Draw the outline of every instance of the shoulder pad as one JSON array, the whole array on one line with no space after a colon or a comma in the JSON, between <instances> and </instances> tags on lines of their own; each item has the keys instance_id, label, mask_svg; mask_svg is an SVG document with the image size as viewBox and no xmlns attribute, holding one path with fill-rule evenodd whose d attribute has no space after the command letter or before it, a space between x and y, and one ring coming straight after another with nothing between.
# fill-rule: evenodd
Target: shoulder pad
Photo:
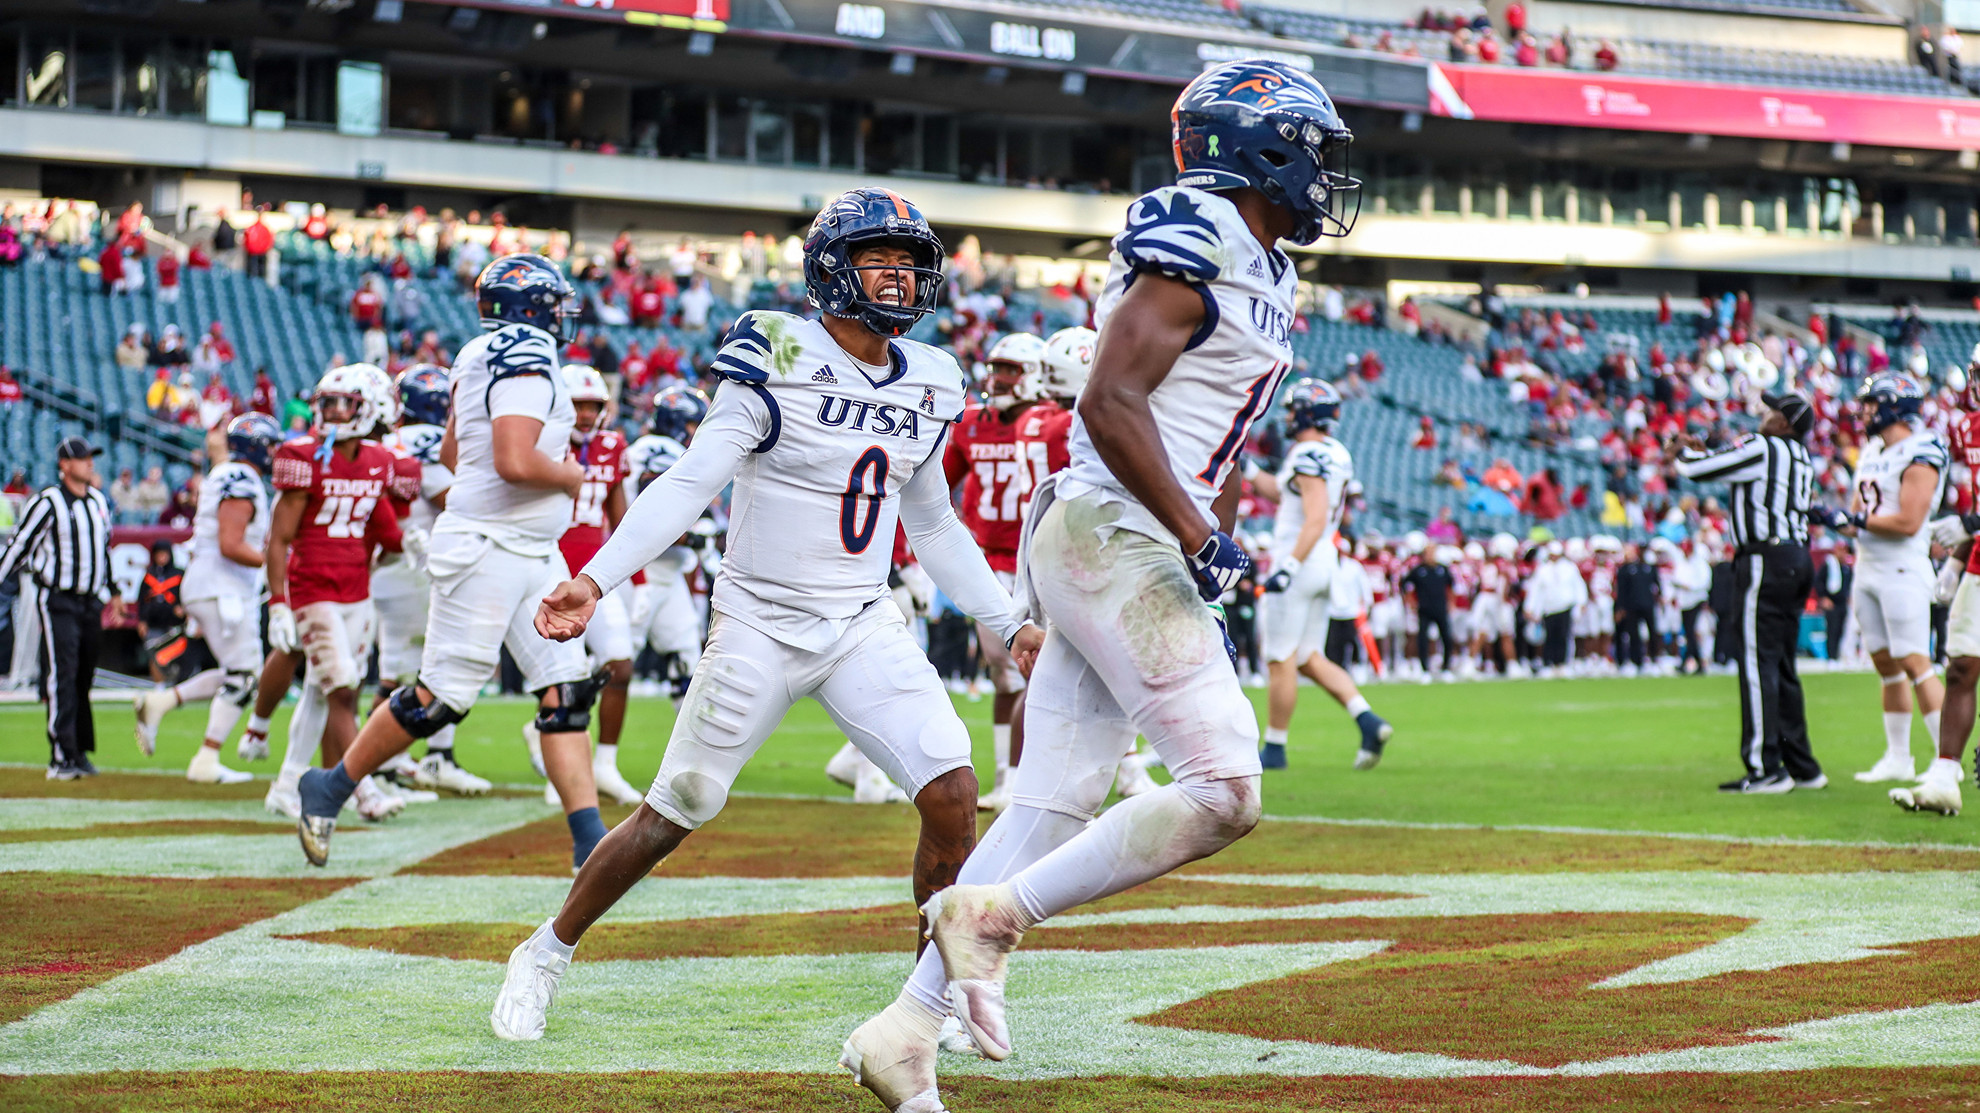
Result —
<instances>
[{"instance_id":1,"label":"shoulder pad","mask_svg":"<svg viewBox=\"0 0 1980 1113\"><path fill-rule=\"evenodd\" d=\"M710 368L727 380L749 384L767 383L773 374L779 379L788 379L795 368L803 346L794 326L804 324L803 320L790 314L755 309L745 313L734 322Z\"/></svg>"},{"instance_id":2,"label":"shoulder pad","mask_svg":"<svg viewBox=\"0 0 1980 1113\"><path fill-rule=\"evenodd\" d=\"M221 467L209 481L218 484L218 497L222 500L239 498L253 500L265 494L265 488L259 476L245 464L233 462Z\"/></svg>"},{"instance_id":3,"label":"shoulder pad","mask_svg":"<svg viewBox=\"0 0 1980 1113\"><path fill-rule=\"evenodd\" d=\"M1130 205L1126 228L1114 238L1113 248L1132 271L1150 270L1190 282L1212 282L1221 276L1228 261L1228 253L1210 205L1229 203L1197 190L1170 186L1151 191Z\"/></svg>"},{"instance_id":4,"label":"shoulder pad","mask_svg":"<svg viewBox=\"0 0 1980 1113\"><path fill-rule=\"evenodd\" d=\"M485 357L492 379L496 381L512 377L538 375L553 379L557 373L559 352L554 338L547 332L526 324L517 323L508 325L487 335Z\"/></svg>"}]
</instances>

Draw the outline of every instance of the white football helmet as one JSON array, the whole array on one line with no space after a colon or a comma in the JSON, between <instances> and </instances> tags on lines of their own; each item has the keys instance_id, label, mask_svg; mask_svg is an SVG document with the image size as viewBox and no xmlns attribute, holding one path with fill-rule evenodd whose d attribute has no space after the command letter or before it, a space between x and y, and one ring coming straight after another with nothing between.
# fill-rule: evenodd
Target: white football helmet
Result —
<instances>
[{"instance_id":1,"label":"white football helmet","mask_svg":"<svg viewBox=\"0 0 1980 1113\"><path fill-rule=\"evenodd\" d=\"M396 387L390 375L376 366L368 363L349 365L360 370L367 380L369 394L379 416L379 422L387 431L396 426L401 416L401 405Z\"/></svg>"},{"instance_id":2,"label":"white football helmet","mask_svg":"<svg viewBox=\"0 0 1980 1113\"><path fill-rule=\"evenodd\" d=\"M374 366L367 364L349 364L332 370L324 375L310 397L310 404L315 417L315 431L318 435L335 440L359 439L370 435L384 415L379 403L378 381L384 380L384 373ZM332 399L348 399L351 412L347 420L336 422L326 420L323 412L325 404Z\"/></svg>"},{"instance_id":3,"label":"white football helmet","mask_svg":"<svg viewBox=\"0 0 1980 1113\"><path fill-rule=\"evenodd\" d=\"M566 364L560 370L572 402L597 402L602 404L610 402L609 388L602 374L590 365L578 364Z\"/></svg>"},{"instance_id":4,"label":"white football helmet","mask_svg":"<svg viewBox=\"0 0 1980 1113\"><path fill-rule=\"evenodd\" d=\"M1501 532L1496 534L1491 538L1489 550L1492 556L1501 559L1512 559L1518 555L1519 545L1517 538L1509 533Z\"/></svg>"},{"instance_id":5,"label":"white football helmet","mask_svg":"<svg viewBox=\"0 0 1980 1113\"><path fill-rule=\"evenodd\" d=\"M1564 544L1564 551L1567 558L1577 563L1587 558L1589 554L1587 542L1583 538L1577 537L1569 537Z\"/></svg>"},{"instance_id":6,"label":"white football helmet","mask_svg":"<svg viewBox=\"0 0 1980 1113\"><path fill-rule=\"evenodd\" d=\"M1063 400L1076 400L1083 390L1089 376L1097 344L1098 334L1092 329L1076 326L1059 330L1046 340L1046 368L1042 390L1046 395Z\"/></svg>"},{"instance_id":7,"label":"white football helmet","mask_svg":"<svg viewBox=\"0 0 1980 1113\"><path fill-rule=\"evenodd\" d=\"M1011 333L998 340L985 357L985 365L992 365L986 376L985 390L989 404L998 409L1006 409L1019 403L1038 399L1042 394L1048 355L1045 342L1034 335L1026 333ZM1020 368L1020 374L1008 394L995 393L999 383L994 371L994 364L1007 363Z\"/></svg>"},{"instance_id":8,"label":"white football helmet","mask_svg":"<svg viewBox=\"0 0 1980 1113\"><path fill-rule=\"evenodd\" d=\"M1413 530L1406 533L1403 539L1403 545L1405 553L1412 555L1422 554L1429 546L1427 535L1421 530Z\"/></svg>"},{"instance_id":9,"label":"white football helmet","mask_svg":"<svg viewBox=\"0 0 1980 1113\"><path fill-rule=\"evenodd\" d=\"M1485 558L1486 552L1484 546L1476 540L1472 540L1465 543L1463 550L1464 557L1472 562L1481 561Z\"/></svg>"}]
</instances>

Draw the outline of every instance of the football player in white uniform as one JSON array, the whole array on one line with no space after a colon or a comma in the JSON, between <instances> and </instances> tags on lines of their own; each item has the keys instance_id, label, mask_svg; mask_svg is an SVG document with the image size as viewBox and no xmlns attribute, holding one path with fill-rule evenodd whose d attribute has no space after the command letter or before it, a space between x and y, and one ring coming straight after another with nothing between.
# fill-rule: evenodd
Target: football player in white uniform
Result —
<instances>
[{"instance_id":1,"label":"football player in white uniform","mask_svg":"<svg viewBox=\"0 0 1980 1113\"><path fill-rule=\"evenodd\" d=\"M850 1035L843 1061L890 1109L939 1110L934 1051L943 1014L952 1008L982 1055L1003 1060L1012 1050L1004 1018L1003 985L1007 956L1033 924L1215 853L1252 829L1260 815L1259 727L1236 673L1230 641L1207 606L1244 576L1251 563L1227 532L1236 512L1238 453L1294 361L1289 341L1297 276L1278 239L1310 243L1327 233L1346 234L1356 182L1328 165L1351 140L1324 91L1312 77L1285 62L1249 61L1216 66L1189 83L1172 112L1179 184L1154 190L1131 204L1098 305L1100 344L1072 434L1069 467L1033 495L1020 589L1050 621L1048 637L1029 682L1025 751L1010 801L954 885L924 904L933 942L898 1000ZM1145 734L1174 780L1099 812L1128 734Z\"/></svg>"},{"instance_id":2,"label":"football player in white uniform","mask_svg":"<svg viewBox=\"0 0 1980 1113\"><path fill-rule=\"evenodd\" d=\"M1850 513L1829 512L1830 526L1855 538L1856 566L1850 606L1881 683L1886 752L1869 770L1855 774L1858 782L1912 781L1917 773L1910 746L1914 688L1934 754L1938 748L1944 689L1930 658L1930 611L1935 575L1929 552L1932 537L1925 524L1942 503L1949 470L1949 452L1942 438L1922 423L1923 388L1906 374L1886 373L1871 377L1859 390L1857 402L1866 437L1858 459Z\"/></svg>"},{"instance_id":3,"label":"football player in white uniform","mask_svg":"<svg viewBox=\"0 0 1980 1113\"><path fill-rule=\"evenodd\" d=\"M282 442L281 428L267 414L251 413L234 418L225 430L229 459L213 468L203 482L196 511L191 555L182 584L182 600L218 665L169 688L144 692L136 697L135 734L141 750L149 756L155 748L157 724L166 712L191 700L211 700L203 744L188 766L188 780L205 783L241 783L252 775L225 767L219 760L220 750L254 696L258 671L263 659L260 631L260 600L263 593L262 548L270 522L267 476L274 446ZM256 746L244 735L238 755L247 762L267 758L265 737Z\"/></svg>"},{"instance_id":4,"label":"football player in white uniform","mask_svg":"<svg viewBox=\"0 0 1980 1113\"><path fill-rule=\"evenodd\" d=\"M1336 542L1345 507L1347 487L1353 478L1353 462L1347 447L1331 435L1341 409L1341 396L1324 380L1305 380L1288 386L1283 403L1292 444L1276 476L1257 476L1258 492L1278 503L1272 547L1274 569L1264 583L1262 646L1268 669L1268 718L1261 758L1263 769L1286 768L1288 731L1296 705L1299 673L1304 672L1347 710L1360 728L1360 745L1352 767L1361 771L1377 765L1394 728L1374 712L1347 672L1323 655L1330 616L1329 590L1339 558Z\"/></svg>"},{"instance_id":5,"label":"football player in white uniform","mask_svg":"<svg viewBox=\"0 0 1980 1113\"><path fill-rule=\"evenodd\" d=\"M559 341L566 319L576 312L576 290L554 263L534 254L512 254L491 261L476 281L476 297L484 333L461 347L452 376L453 405L440 456L455 476L428 545L427 570L432 582L427 633L416 684L401 686L372 713L336 768L310 771L299 782L302 808L297 830L307 860L325 865L338 811L362 779L418 740L466 717L506 647L538 701L537 719L548 777L558 788L572 837L574 863L581 864L604 833L591 774L589 716L603 679L589 674L581 644L545 641L531 627L536 602L566 575L557 542L568 524L585 469L568 455L575 414L559 368Z\"/></svg>"},{"instance_id":6,"label":"football player in white uniform","mask_svg":"<svg viewBox=\"0 0 1980 1113\"><path fill-rule=\"evenodd\" d=\"M704 640L703 622L686 579L702 564L694 548L683 543L668 546L644 571L646 581L635 615L634 629L666 664L671 696L678 704L690 683ZM657 392L648 434L637 439L626 452L627 482L633 485L629 499L662 474L685 453L708 410L708 398L692 388L672 387Z\"/></svg>"},{"instance_id":7,"label":"football player in white uniform","mask_svg":"<svg viewBox=\"0 0 1980 1113\"><path fill-rule=\"evenodd\" d=\"M418 496L412 500L404 526L429 536L446 501L446 494L453 481L452 471L439 461L450 404L449 371L434 365L417 365L400 372L394 388L400 406L395 428L381 442L390 450L420 462ZM372 712L399 686L414 683L424 648L431 581L423 567L410 557L385 554L372 573L372 594L377 611L379 691ZM460 767L454 755L454 727L449 725L427 740L425 755L415 764L402 755L389 765L404 769L400 779L418 789L460 795L485 795L493 788L487 780Z\"/></svg>"},{"instance_id":8,"label":"football player in white uniform","mask_svg":"<svg viewBox=\"0 0 1980 1113\"><path fill-rule=\"evenodd\" d=\"M923 819L913 878L918 899L951 881L974 841L977 790L968 735L935 671L908 631L887 584L897 519L932 576L965 611L990 627L1027 666L1045 635L1023 619L953 510L939 457L945 435L964 407L964 377L951 355L897 338L934 306L942 247L917 210L891 190L858 188L831 201L804 240L804 270L809 298L824 312L818 322L762 310L738 318L713 366L726 380L686 454L645 490L596 558L542 602L536 623L546 638L579 638L600 599L679 537L726 484L734 483L728 548L715 584L713 630L656 777L641 807L606 838L575 880L560 912L516 948L490 1020L498 1037L539 1039L555 986L584 931L692 832L721 812L735 778L796 700L810 696L912 797Z\"/></svg>"}]
</instances>

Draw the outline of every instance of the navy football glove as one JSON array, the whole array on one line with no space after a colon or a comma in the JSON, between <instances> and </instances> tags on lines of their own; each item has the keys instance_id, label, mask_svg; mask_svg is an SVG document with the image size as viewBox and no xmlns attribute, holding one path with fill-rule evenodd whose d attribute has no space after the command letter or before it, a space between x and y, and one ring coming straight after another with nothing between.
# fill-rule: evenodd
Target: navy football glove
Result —
<instances>
[{"instance_id":1,"label":"navy football glove","mask_svg":"<svg viewBox=\"0 0 1980 1113\"><path fill-rule=\"evenodd\" d=\"M1251 568L1252 562L1229 535L1221 531L1214 531L1199 550L1187 558L1200 595L1205 601L1216 602L1224 592L1233 588Z\"/></svg>"}]
</instances>

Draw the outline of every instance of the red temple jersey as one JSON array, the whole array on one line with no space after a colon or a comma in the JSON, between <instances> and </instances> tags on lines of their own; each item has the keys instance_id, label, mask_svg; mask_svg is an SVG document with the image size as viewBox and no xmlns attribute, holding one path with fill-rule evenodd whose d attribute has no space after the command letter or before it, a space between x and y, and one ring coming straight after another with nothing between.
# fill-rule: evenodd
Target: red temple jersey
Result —
<instances>
[{"instance_id":1,"label":"red temple jersey","mask_svg":"<svg viewBox=\"0 0 1980 1113\"><path fill-rule=\"evenodd\" d=\"M393 509L398 518L403 519L408 516L421 491L422 463L401 447L394 445L386 449L393 455L394 466L387 493Z\"/></svg>"},{"instance_id":2,"label":"red temple jersey","mask_svg":"<svg viewBox=\"0 0 1980 1113\"><path fill-rule=\"evenodd\" d=\"M1064 409L1047 400L1030 408L1021 415L1017 423L1018 456L1024 465L1022 491L1020 497L1020 519L1028 513L1033 491L1048 477L1066 468L1069 463L1068 440L1074 416L1073 411Z\"/></svg>"},{"instance_id":3,"label":"red temple jersey","mask_svg":"<svg viewBox=\"0 0 1980 1113\"><path fill-rule=\"evenodd\" d=\"M308 491L308 497L298 530L290 548L287 569L289 606L296 609L317 602L354 603L369 598L371 548L374 543L397 551L401 534L390 501L396 466L391 452L375 442L361 442L352 459L332 450L322 462L316 458L320 441L313 435L277 446L273 463L273 482L278 491Z\"/></svg>"},{"instance_id":4,"label":"red temple jersey","mask_svg":"<svg viewBox=\"0 0 1980 1113\"><path fill-rule=\"evenodd\" d=\"M1951 424L1950 437L1953 458L1966 464L1969 470L1969 505L1980 513L1980 412L1958 414ZM1970 552L1966 565L1966 572L1980 574L1980 543L1976 543Z\"/></svg>"},{"instance_id":5,"label":"red temple jersey","mask_svg":"<svg viewBox=\"0 0 1980 1113\"><path fill-rule=\"evenodd\" d=\"M624 458L628 446L624 436L615 430L601 429L591 434L577 450L576 456L585 469L585 479L574 507L572 524L560 538L560 546L572 575L582 569L603 545L606 539L605 503L612 489L622 483L626 477Z\"/></svg>"},{"instance_id":6,"label":"red temple jersey","mask_svg":"<svg viewBox=\"0 0 1980 1113\"><path fill-rule=\"evenodd\" d=\"M1024 487L1024 470L1016 444L1017 422L1005 420L996 409L971 404L953 426L944 460L945 471L952 488L960 480L962 487L960 511L963 520L994 570L1014 574L1022 521L1020 500Z\"/></svg>"}]
</instances>

